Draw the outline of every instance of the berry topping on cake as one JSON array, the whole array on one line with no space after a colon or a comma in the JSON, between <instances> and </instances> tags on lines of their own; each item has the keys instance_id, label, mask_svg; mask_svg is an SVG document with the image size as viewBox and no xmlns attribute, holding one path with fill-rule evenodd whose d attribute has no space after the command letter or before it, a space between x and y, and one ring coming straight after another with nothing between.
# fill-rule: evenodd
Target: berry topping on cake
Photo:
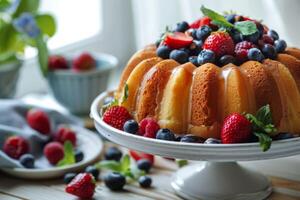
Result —
<instances>
[{"instance_id":1,"label":"berry topping on cake","mask_svg":"<svg viewBox=\"0 0 300 200\"><path fill-rule=\"evenodd\" d=\"M252 43L247 41L244 41L240 42L241 43L236 44L235 48L235 52L236 58L240 63L244 62L248 60L248 53L249 49L254 48L255 48L255 45Z\"/></svg>"},{"instance_id":2,"label":"berry topping on cake","mask_svg":"<svg viewBox=\"0 0 300 200\"><path fill-rule=\"evenodd\" d=\"M178 23L175 29L175 32L183 32L187 31L190 27L188 23L185 21Z\"/></svg>"},{"instance_id":3,"label":"berry topping on cake","mask_svg":"<svg viewBox=\"0 0 300 200\"><path fill-rule=\"evenodd\" d=\"M198 58L198 64L201 65L207 63L214 63L215 61L215 53L213 51L209 50L202 50L199 55Z\"/></svg>"},{"instance_id":4,"label":"berry topping on cake","mask_svg":"<svg viewBox=\"0 0 300 200\"><path fill-rule=\"evenodd\" d=\"M255 61L262 62L262 61L264 58L264 56L261 51L257 48L251 48L248 52L248 59L251 60Z\"/></svg>"},{"instance_id":5,"label":"berry topping on cake","mask_svg":"<svg viewBox=\"0 0 300 200\"><path fill-rule=\"evenodd\" d=\"M138 131L140 135L151 138L155 138L157 132L160 128L159 124L153 119L151 118L146 118L142 120L141 119L139 126L140 124L139 130L140 131Z\"/></svg>"},{"instance_id":6,"label":"berry topping on cake","mask_svg":"<svg viewBox=\"0 0 300 200\"><path fill-rule=\"evenodd\" d=\"M109 108L108 108L105 112L103 116L103 121L115 128L120 129L118 130L123 130L123 125L124 127L125 122L132 118L131 116L125 107L119 106L113 106Z\"/></svg>"},{"instance_id":7,"label":"berry topping on cake","mask_svg":"<svg viewBox=\"0 0 300 200\"><path fill-rule=\"evenodd\" d=\"M220 57L224 55L233 55L234 53L234 43L232 39L228 33L226 32L215 32L209 36L205 41L203 47L203 49L210 50L214 52L217 57Z\"/></svg>"},{"instance_id":8,"label":"berry topping on cake","mask_svg":"<svg viewBox=\"0 0 300 200\"><path fill-rule=\"evenodd\" d=\"M167 46L173 49L178 49L183 48L188 46L193 42L193 38L192 37L187 35L184 33L178 32L174 32L176 33L171 33L167 34L167 35L164 42Z\"/></svg>"},{"instance_id":9,"label":"berry topping on cake","mask_svg":"<svg viewBox=\"0 0 300 200\"><path fill-rule=\"evenodd\" d=\"M196 38L199 40L203 41L211 34L212 30L209 26L205 25L203 26L202 26L197 30L196 34Z\"/></svg>"}]
</instances>

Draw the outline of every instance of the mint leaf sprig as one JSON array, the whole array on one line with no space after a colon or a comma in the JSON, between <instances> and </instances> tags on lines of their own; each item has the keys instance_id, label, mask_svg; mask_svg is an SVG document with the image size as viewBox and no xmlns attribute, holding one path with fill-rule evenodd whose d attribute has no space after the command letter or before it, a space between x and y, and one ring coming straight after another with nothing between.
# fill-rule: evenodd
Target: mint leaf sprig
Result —
<instances>
[{"instance_id":1,"label":"mint leaf sprig","mask_svg":"<svg viewBox=\"0 0 300 200\"><path fill-rule=\"evenodd\" d=\"M252 123L252 127L254 135L259 138L259 142L261 147L264 152L268 150L271 146L272 140L271 136L273 136L277 131L272 121L272 116L269 104L260 108L255 115L249 114L245 115L248 120Z\"/></svg>"},{"instance_id":2,"label":"mint leaf sprig","mask_svg":"<svg viewBox=\"0 0 300 200\"><path fill-rule=\"evenodd\" d=\"M74 151L72 143L69 140L64 143L64 158L57 163L57 166L61 167L64 166L74 164L76 162L75 159Z\"/></svg>"}]
</instances>

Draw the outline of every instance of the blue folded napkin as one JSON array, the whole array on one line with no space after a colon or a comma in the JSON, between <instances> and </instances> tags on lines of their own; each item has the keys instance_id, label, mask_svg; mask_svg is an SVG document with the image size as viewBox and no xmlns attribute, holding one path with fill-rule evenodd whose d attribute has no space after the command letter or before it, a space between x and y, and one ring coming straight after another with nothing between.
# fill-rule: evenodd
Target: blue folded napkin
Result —
<instances>
[{"instance_id":1,"label":"blue folded napkin","mask_svg":"<svg viewBox=\"0 0 300 200\"><path fill-rule=\"evenodd\" d=\"M30 147L30 153L34 155L36 159L37 158L42 158L43 156L43 147L48 140L49 142L50 136L46 136L41 134L34 130L27 124L26 119L26 115L28 110L32 108L37 106L26 104L18 100L0 100L0 168L7 167L22 167L17 160L13 159L8 156L2 151L3 145L6 139L10 136L15 135L19 135L23 137L28 140ZM47 113L50 119L51 123L51 129L53 133L59 125L64 124L71 124L76 125L83 126L83 123L77 118L73 116L69 115L64 115L54 110L38 107ZM45 160L41 159L39 160Z\"/></svg>"}]
</instances>

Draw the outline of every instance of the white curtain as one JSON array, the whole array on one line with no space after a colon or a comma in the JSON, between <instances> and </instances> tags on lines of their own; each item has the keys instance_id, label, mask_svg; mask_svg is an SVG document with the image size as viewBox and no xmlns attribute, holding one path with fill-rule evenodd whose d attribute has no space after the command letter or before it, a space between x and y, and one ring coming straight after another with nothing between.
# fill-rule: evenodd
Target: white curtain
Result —
<instances>
[{"instance_id":1,"label":"white curtain","mask_svg":"<svg viewBox=\"0 0 300 200\"><path fill-rule=\"evenodd\" d=\"M154 42L164 30L167 25L174 25L178 22L185 20L190 22L202 16L200 9L201 5L203 5L219 12L227 11L231 10L243 15L252 17L261 20L271 28L277 31L283 39L284 39L288 42L289 46L296 46L300 47L300 0L133 0L133 6L136 37L137 47L140 48L147 44Z\"/></svg>"}]
</instances>

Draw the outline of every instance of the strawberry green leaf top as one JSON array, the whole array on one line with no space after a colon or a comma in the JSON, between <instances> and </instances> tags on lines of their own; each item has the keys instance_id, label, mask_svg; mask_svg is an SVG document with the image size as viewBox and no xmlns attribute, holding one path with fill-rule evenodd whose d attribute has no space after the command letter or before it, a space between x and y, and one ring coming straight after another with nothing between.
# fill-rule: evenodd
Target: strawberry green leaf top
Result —
<instances>
[{"instance_id":1,"label":"strawberry green leaf top","mask_svg":"<svg viewBox=\"0 0 300 200\"><path fill-rule=\"evenodd\" d=\"M70 141L66 141L64 144L64 158L58 162L57 166L61 166L60 167L73 164L75 163L75 157L73 149L73 146L71 142Z\"/></svg>"}]
</instances>

